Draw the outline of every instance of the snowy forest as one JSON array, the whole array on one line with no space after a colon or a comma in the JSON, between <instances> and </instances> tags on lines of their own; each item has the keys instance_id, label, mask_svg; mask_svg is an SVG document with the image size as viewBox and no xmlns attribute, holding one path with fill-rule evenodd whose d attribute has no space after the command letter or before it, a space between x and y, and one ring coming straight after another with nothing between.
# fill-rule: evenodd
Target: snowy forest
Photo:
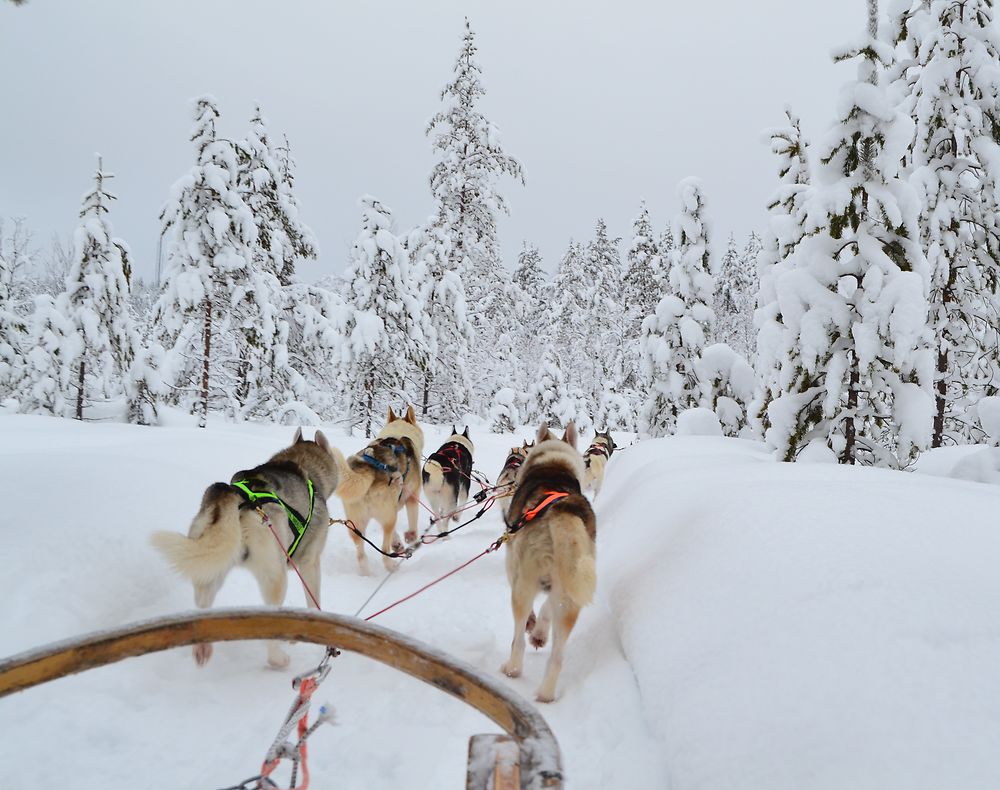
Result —
<instances>
[{"instance_id":1,"label":"snowy forest","mask_svg":"<svg viewBox=\"0 0 1000 790\"><path fill-rule=\"evenodd\" d=\"M400 229L389 207L369 194L358 199L358 232L342 275L307 283L318 246L296 195L294 147L256 110L239 140L221 135L221 102L208 94L191 102L190 170L164 191L162 281L153 287L133 280L128 243L114 236L113 161L99 159L71 241L43 256L25 219L8 217L0 227L0 402L20 412L155 425L166 407L199 415L295 424L339 423L370 435L389 405L412 402L422 420L441 424L479 414L498 432L544 421L658 437L675 433L688 410L724 435L761 438L780 460L802 457L906 469L924 448L1000 440L1000 43L991 0L904 0L879 18L874 1L855 41L835 55L857 63L856 78L844 86L823 139L804 140L793 108L766 133L775 161L768 227L714 246L712 199L696 176L676 185L676 217L659 223L637 195L634 223L620 239L597 217L591 239L570 239L560 261L546 261L529 241L515 260L502 260L496 222L509 209L503 194L525 183L525 166L502 146L498 126L479 109L484 92L475 36L469 22L438 110L424 130L436 160L427 180L436 211L417 228Z\"/></svg>"}]
</instances>

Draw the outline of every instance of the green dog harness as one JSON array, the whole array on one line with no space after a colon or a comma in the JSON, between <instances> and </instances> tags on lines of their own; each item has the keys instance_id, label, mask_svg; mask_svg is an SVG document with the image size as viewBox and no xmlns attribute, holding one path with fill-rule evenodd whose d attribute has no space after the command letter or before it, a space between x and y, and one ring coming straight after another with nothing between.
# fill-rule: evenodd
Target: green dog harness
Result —
<instances>
[{"instance_id":1,"label":"green dog harness","mask_svg":"<svg viewBox=\"0 0 1000 790\"><path fill-rule=\"evenodd\" d=\"M294 539L287 551L287 557L291 559L298 547L310 524L313 515L315 494L312 481L306 478L309 494L309 514L304 520L298 512L274 493L269 491L253 491L249 486L250 480L243 479L230 484L241 493L249 505L256 507L261 504L270 503L276 504L284 510L294 534Z\"/></svg>"}]
</instances>

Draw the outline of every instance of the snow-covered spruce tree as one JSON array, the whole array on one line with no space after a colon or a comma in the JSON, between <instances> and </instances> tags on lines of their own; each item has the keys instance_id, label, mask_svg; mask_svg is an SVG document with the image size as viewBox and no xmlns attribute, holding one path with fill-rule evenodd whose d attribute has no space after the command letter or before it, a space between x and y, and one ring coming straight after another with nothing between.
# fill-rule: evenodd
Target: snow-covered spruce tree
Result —
<instances>
[{"instance_id":1,"label":"snow-covered spruce tree","mask_svg":"<svg viewBox=\"0 0 1000 790\"><path fill-rule=\"evenodd\" d=\"M793 361L799 353L796 332L790 329L780 311L775 283L788 268L787 259L804 235L806 219L805 210L811 182L807 146L802 137L799 118L786 107L787 125L769 130L768 135L772 152L777 155L779 185L768 205L769 217L767 234L757 259L758 290L754 325L757 333L754 365L759 385L750 410L750 423L756 434L762 438L770 427L767 411L771 402L787 389L789 382L782 380L782 375L796 376L801 366Z\"/></svg>"},{"instance_id":2,"label":"snow-covered spruce tree","mask_svg":"<svg viewBox=\"0 0 1000 790\"><path fill-rule=\"evenodd\" d=\"M256 310L255 320L244 323L245 340L239 373L238 400L246 416L281 417L291 409L299 416L303 415L302 403L307 399L308 384L294 360L302 357L302 351L289 344L304 335L294 324L295 306L293 288L297 261L318 256L318 247L312 232L299 218L299 208L292 189L292 161L287 146L281 155L271 145L265 121L257 105L247 139L239 143L240 163L239 183L241 196L253 215L257 231L251 270L258 292L247 306L250 313Z\"/></svg>"},{"instance_id":3,"label":"snow-covered spruce tree","mask_svg":"<svg viewBox=\"0 0 1000 790\"><path fill-rule=\"evenodd\" d=\"M518 407L518 395L513 388L500 388L494 395L488 416L490 431L512 433L521 422L520 413Z\"/></svg>"},{"instance_id":4,"label":"snow-covered spruce tree","mask_svg":"<svg viewBox=\"0 0 1000 790\"><path fill-rule=\"evenodd\" d=\"M425 322L426 357L416 385L421 395L421 416L439 423L461 419L470 408L472 349L474 345L474 330L467 316L464 282L457 272L450 268L451 242L441 218L437 217L411 233L406 244L411 258L414 284Z\"/></svg>"},{"instance_id":5,"label":"snow-covered spruce tree","mask_svg":"<svg viewBox=\"0 0 1000 790\"><path fill-rule=\"evenodd\" d=\"M718 275L716 279L713 307L715 318L715 341L725 344L745 358L749 356L746 341L748 333L747 325L752 323L752 314L750 289L753 285L744 266L734 237L731 233L728 243L727 249L720 262Z\"/></svg>"},{"instance_id":6,"label":"snow-covered spruce tree","mask_svg":"<svg viewBox=\"0 0 1000 790\"><path fill-rule=\"evenodd\" d=\"M529 411L528 418L531 423L546 421L551 425L562 425L576 416L576 402L567 384L560 355L548 346L543 353L537 379L532 384L529 391Z\"/></svg>"},{"instance_id":7,"label":"snow-covered spruce tree","mask_svg":"<svg viewBox=\"0 0 1000 790\"><path fill-rule=\"evenodd\" d=\"M768 405L769 428L765 438L781 458L792 460L812 439L826 443L844 464L872 463L902 467L930 440L932 402L929 391L933 363L928 346L926 265L917 242L917 202L912 190L899 178L900 164L912 134L912 122L891 106L879 76L883 65L891 60L892 48L878 40L876 0L868 0L868 36L835 59L860 58L858 80L845 86L840 103L842 113L821 149L817 185L806 206L805 235L783 263L787 268L776 275L777 312L787 333L784 346L795 350L779 363L782 394Z\"/></svg>"},{"instance_id":8,"label":"snow-covered spruce tree","mask_svg":"<svg viewBox=\"0 0 1000 790\"><path fill-rule=\"evenodd\" d=\"M530 304L538 306L545 300L546 280L542 267L542 260L541 255L537 247L524 241L512 278L513 282L517 284Z\"/></svg>"},{"instance_id":9,"label":"snow-covered spruce tree","mask_svg":"<svg viewBox=\"0 0 1000 790\"><path fill-rule=\"evenodd\" d=\"M756 383L753 369L741 355L724 343L717 343L704 348L700 356L694 363L702 392L702 406L713 411L719 420L725 436L742 436L747 425L747 408L754 394Z\"/></svg>"},{"instance_id":10,"label":"snow-covered spruce tree","mask_svg":"<svg viewBox=\"0 0 1000 790\"><path fill-rule=\"evenodd\" d=\"M68 319L66 294L62 293L54 298L46 294L35 296L28 334L26 360L18 391L19 408L22 413L46 413L61 417L71 417L75 406L73 387L73 365L63 361L78 359L81 353L82 339Z\"/></svg>"},{"instance_id":11,"label":"snow-covered spruce tree","mask_svg":"<svg viewBox=\"0 0 1000 790\"><path fill-rule=\"evenodd\" d=\"M24 349L28 326L27 321L13 310L13 293L14 263L5 252L4 245L0 243L0 403L15 393L24 374ZM0 237L3 232L3 226L0 222Z\"/></svg>"},{"instance_id":12,"label":"snow-covered spruce tree","mask_svg":"<svg viewBox=\"0 0 1000 790\"><path fill-rule=\"evenodd\" d=\"M661 234L657 242L657 247L660 257L660 265L665 273L669 270L669 264L672 259L672 254L676 247L673 229L669 221Z\"/></svg>"},{"instance_id":13,"label":"snow-covered spruce tree","mask_svg":"<svg viewBox=\"0 0 1000 790\"><path fill-rule=\"evenodd\" d=\"M71 366L76 392L75 419L83 420L84 404L96 396L105 400L121 394L126 376L135 358L136 331L129 308L131 270L128 249L124 242L112 236L112 228L107 216L110 202L117 198L108 191L105 182L114 176L103 171L102 161L99 156L94 189L84 195L80 215L81 222L76 231L74 260L67 277L65 297L60 296L58 303L64 305L67 328L78 336L78 357L62 356L61 364Z\"/></svg>"},{"instance_id":14,"label":"snow-covered spruce tree","mask_svg":"<svg viewBox=\"0 0 1000 790\"><path fill-rule=\"evenodd\" d=\"M220 400L233 415L242 411L241 398L247 397L252 367L260 361L262 339L273 337L272 329L263 324L258 296L271 294L270 285L261 281L253 262L257 228L253 215L240 193L240 156L233 142L217 136L215 125L219 114L214 97L204 96L194 101L195 127L191 138L195 145L197 161L189 173L176 182L161 217L168 240L164 288L153 314L161 344L166 348L175 402L189 402L200 416L199 425L204 428L211 400Z\"/></svg>"},{"instance_id":15,"label":"snow-covered spruce tree","mask_svg":"<svg viewBox=\"0 0 1000 790\"><path fill-rule=\"evenodd\" d=\"M756 331L754 323L754 312L756 308L756 302L760 287L759 274L759 264L763 246L762 237L755 231L751 231L740 257L739 263L743 271L743 277L747 283L746 298L744 308L747 316L742 328L744 333L742 343L746 351L745 357L749 363L756 355Z\"/></svg>"},{"instance_id":16,"label":"snow-covered spruce tree","mask_svg":"<svg viewBox=\"0 0 1000 790\"><path fill-rule=\"evenodd\" d=\"M287 143L280 153L272 146L260 107L256 104L247 138L239 145L241 157L240 190L247 205L253 214L257 229L256 262L260 268L276 277L282 286L288 286L294 280L296 263L302 259L317 259L318 245L312 232L299 218L299 207L293 191L293 163Z\"/></svg>"},{"instance_id":17,"label":"snow-covered spruce tree","mask_svg":"<svg viewBox=\"0 0 1000 790\"><path fill-rule=\"evenodd\" d=\"M467 286L466 296L477 341L476 353L489 351L495 341L494 329L510 316L512 308L504 284L508 278L502 266L496 226L498 214L510 212L498 188L499 177L506 175L524 183L521 164L501 148L499 130L478 110L478 101L486 93L480 79L481 69L475 57L477 51L474 34L466 18L464 39L453 71L455 76L440 92L446 107L432 117L427 129L436 158L430 177L430 186L437 205L437 212L444 220L443 228L451 243L449 270L464 278ZM489 394L479 391L481 398Z\"/></svg>"},{"instance_id":18,"label":"snow-covered spruce tree","mask_svg":"<svg viewBox=\"0 0 1000 790\"><path fill-rule=\"evenodd\" d=\"M639 214L633 222L633 236L626 258L626 266L622 284L622 305L626 319L627 338L635 340L641 336L641 325L644 318L654 312L657 303L668 291L668 261L662 257L654 235L646 204L642 201Z\"/></svg>"},{"instance_id":19,"label":"snow-covered spruce tree","mask_svg":"<svg viewBox=\"0 0 1000 790\"><path fill-rule=\"evenodd\" d=\"M306 389L303 403L297 402L287 403L276 417L297 422L342 421L344 415L350 413L350 406L339 391L338 368L346 326L353 314L341 295L347 291L347 285L333 284L328 276L315 284L295 282L285 288L288 299L292 306L289 322L290 333L288 343L290 362L304 376Z\"/></svg>"},{"instance_id":20,"label":"snow-covered spruce tree","mask_svg":"<svg viewBox=\"0 0 1000 790\"><path fill-rule=\"evenodd\" d=\"M587 245L583 261L582 296L582 311L583 349L578 358L578 372L581 377L581 389L587 401L589 415L594 416L605 391L622 388L620 363L625 347L623 312L620 299L622 271L622 265L618 246L621 240L609 238L605 221L599 217L596 224L594 237Z\"/></svg>"},{"instance_id":21,"label":"snow-covered spruce tree","mask_svg":"<svg viewBox=\"0 0 1000 790\"><path fill-rule=\"evenodd\" d=\"M342 329L343 334L340 373L342 390L352 409L353 422L364 426L366 436L372 436L372 425L394 401L416 402L415 392L406 390L408 381L418 381L426 363L427 351L423 317L414 284L411 280L406 252L392 230L391 210L369 195L358 200L362 211L362 228L352 248L350 262L345 276L350 284L347 301L352 312Z\"/></svg>"},{"instance_id":22,"label":"snow-covered spruce tree","mask_svg":"<svg viewBox=\"0 0 1000 790\"><path fill-rule=\"evenodd\" d=\"M584 268L586 264L586 253L583 245L571 239L554 275L550 288L549 310L551 317L550 327L546 334L550 350L560 361L561 372L568 387L576 387L580 382L581 358L587 351L584 347L586 310L586 295L588 284L584 279Z\"/></svg>"},{"instance_id":23,"label":"snow-covered spruce tree","mask_svg":"<svg viewBox=\"0 0 1000 790\"><path fill-rule=\"evenodd\" d=\"M548 312L549 285L542 267L541 255L537 247L524 242L509 286L514 292L514 308L513 321L508 328L514 344L516 364L513 371L513 380L507 383L516 393L520 411L526 413L530 411L528 405L530 385L536 380L544 351L551 318ZM502 386L505 382L497 382Z\"/></svg>"},{"instance_id":24,"label":"snow-covered spruce tree","mask_svg":"<svg viewBox=\"0 0 1000 790\"><path fill-rule=\"evenodd\" d=\"M714 285L710 264L709 233L705 218L704 200L700 179L688 178L681 181L678 188L682 209L676 220L677 248L673 251L669 275L670 294L660 300L653 315L643 321L642 351L643 379L648 389L639 422L639 433L653 438L674 432L677 417L683 410L700 405L701 391L694 362L712 337L714 319L711 304Z\"/></svg>"},{"instance_id":25,"label":"snow-covered spruce tree","mask_svg":"<svg viewBox=\"0 0 1000 790\"><path fill-rule=\"evenodd\" d=\"M642 202L638 216L633 222L633 238L627 253L621 291L623 330L623 344L616 367L619 372L621 392L610 398L600 407L597 424L602 425L617 420L621 425L622 401L631 402L632 408L631 430L635 428L635 419L642 382L641 341L643 320L653 314L660 299L669 292L668 272L670 252L673 248L673 237L669 227L660 240L668 248L663 252L655 239L646 204Z\"/></svg>"},{"instance_id":26,"label":"snow-covered spruce tree","mask_svg":"<svg viewBox=\"0 0 1000 790\"><path fill-rule=\"evenodd\" d=\"M978 429L967 413L982 396L996 392L995 374L1000 370L998 295L1000 276L1000 35L997 31L992 0L924 0L903 5L891 17L892 33L897 40L903 110L917 121L909 162L912 183L921 199L920 240L930 271L930 322L935 335L936 357L934 388L936 397L932 445L939 448L947 436L951 441L977 439Z\"/></svg>"}]
</instances>

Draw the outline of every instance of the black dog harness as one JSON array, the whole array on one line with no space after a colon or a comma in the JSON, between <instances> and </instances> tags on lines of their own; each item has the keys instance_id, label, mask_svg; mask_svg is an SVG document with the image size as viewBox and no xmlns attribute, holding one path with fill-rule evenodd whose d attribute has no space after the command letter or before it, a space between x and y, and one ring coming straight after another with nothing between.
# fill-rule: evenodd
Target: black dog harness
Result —
<instances>
[{"instance_id":1,"label":"black dog harness","mask_svg":"<svg viewBox=\"0 0 1000 790\"><path fill-rule=\"evenodd\" d=\"M287 555L290 560L296 551L310 524L314 510L315 491L312 481L306 478L309 495L309 514L304 520L300 513L288 504L272 491L255 491L250 488L251 480L244 479L230 484L245 498L247 507L258 507L262 504L271 503L278 505L284 510L293 533L293 541L287 551Z\"/></svg>"}]
</instances>

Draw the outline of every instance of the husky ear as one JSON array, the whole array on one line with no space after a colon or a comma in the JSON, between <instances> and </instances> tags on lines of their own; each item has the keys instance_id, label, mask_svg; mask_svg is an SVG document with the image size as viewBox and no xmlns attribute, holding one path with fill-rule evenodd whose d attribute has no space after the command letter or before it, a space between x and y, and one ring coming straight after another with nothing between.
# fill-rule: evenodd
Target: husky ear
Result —
<instances>
[{"instance_id":1,"label":"husky ear","mask_svg":"<svg viewBox=\"0 0 1000 790\"><path fill-rule=\"evenodd\" d=\"M396 420L397 418L391 406L388 408L387 423L390 423Z\"/></svg>"},{"instance_id":2,"label":"husky ear","mask_svg":"<svg viewBox=\"0 0 1000 790\"><path fill-rule=\"evenodd\" d=\"M331 448L329 442L321 430L317 430L315 436L315 442L325 451L329 453Z\"/></svg>"},{"instance_id":3,"label":"husky ear","mask_svg":"<svg viewBox=\"0 0 1000 790\"><path fill-rule=\"evenodd\" d=\"M405 418L405 420L411 424L416 425L416 417L415 412L412 405L408 403Z\"/></svg>"},{"instance_id":4,"label":"husky ear","mask_svg":"<svg viewBox=\"0 0 1000 790\"><path fill-rule=\"evenodd\" d=\"M576 422L570 421L566 427L562 440L570 445L575 449L577 445L578 438L575 423Z\"/></svg>"},{"instance_id":5,"label":"husky ear","mask_svg":"<svg viewBox=\"0 0 1000 790\"><path fill-rule=\"evenodd\" d=\"M297 429L293 439L293 444L297 444L303 440L303 436L301 427L297 428Z\"/></svg>"},{"instance_id":6,"label":"husky ear","mask_svg":"<svg viewBox=\"0 0 1000 790\"><path fill-rule=\"evenodd\" d=\"M457 433L457 429L455 425L453 423L451 435L456 435Z\"/></svg>"},{"instance_id":7,"label":"husky ear","mask_svg":"<svg viewBox=\"0 0 1000 790\"><path fill-rule=\"evenodd\" d=\"M538 442L546 441L547 439L551 439L552 435L549 430L548 422L543 422L537 431L536 438Z\"/></svg>"},{"instance_id":8,"label":"husky ear","mask_svg":"<svg viewBox=\"0 0 1000 790\"><path fill-rule=\"evenodd\" d=\"M470 437L469 430L468 426L465 426L464 430L462 435L466 438L469 439Z\"/></svg>"}]
</instances>

